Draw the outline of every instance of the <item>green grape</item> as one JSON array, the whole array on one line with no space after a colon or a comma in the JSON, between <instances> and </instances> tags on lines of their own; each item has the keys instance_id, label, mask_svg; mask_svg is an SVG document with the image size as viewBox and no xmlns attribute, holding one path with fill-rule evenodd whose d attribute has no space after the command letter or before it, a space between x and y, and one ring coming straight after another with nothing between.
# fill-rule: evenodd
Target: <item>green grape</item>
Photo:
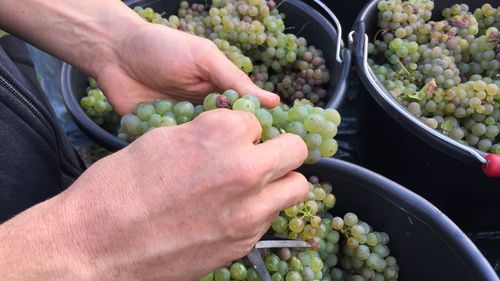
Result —
<instances>
[{"instance_id":1,"label":"green grape","mask_svg":"<svg viewBox=\"0 0 500 281\"><path fill-rule=\"evenodd\" d=\"M142 121L148 121L151 115L155 114L156 112L154 106L150 104L142 104L138 106L136 112L137 117Z\"/></svg>"},{"instance_id":2,"label":"green grape","mask_svg":"<svg viewBox=\"0 0 500 281\"><path fill-rule=\"evenodd\" d=\"M305 118L304 121L304 126L307 131L313 133L320 133L324 127L325 125L325 120L323 116L319 114L311 114Z\"/></svg>"},{"instance_id":3,"label":"green grape","mask_svg":"<svg viewBox=\"0 0 500 281\"><path fill-rule=\"evenodd\" d=\"M94 97L90 96L85 96L87 97L83 97L80 102L81 106L85 109L93 107L96 101L96 99Z\"/></svg>"},{"instance_id":4,"label":"green grape","mask_svg":"<svg viewBox=\"0 0 500 281\"><path fill-rule=\"evenodd\" d=\"M225 91L224 91L223 95L229 98L231 102L232 105L239 97L239 94L235 91L230 89Z\"/></svg>"},{"instance_id":5,"label":"green grape","mask_svg":"<svg viewBox=\"0 0 500 281\"><path fill-rule=\"evenodd\" d=\"M279 272L274 272L276 273L273 273L271 277L272 281L283 281L284 279L283 274Z\"/></svg>"},{"instance_id":6,"label":"green grape","mask_svg":"<svg viewBox=\"0 0 500 281\"><path fill-rule=\"evenodd\" d=\"M305 136L304 140L308 148L312 149L316 148L320 148L320 147L322 143L322 137L320 134L316 133L310 133Z\"/></svg>"},{"instance_id":7,"label":"green grape","mask_svg":"<svg viewBox=\"0 0 500 281\"><path fill-rule=\"evenodd\" d=\"M266 109L259 108L255 110L255 115L262 127L263 128L267 128L271 127L273 123L273 119L271 113Z\"/></svg>"},{"instance_id":8,"label":"green grape","mask_svg":"<svg viewBox=\"0 0 500 281\"><path fill-rule=\"evenodd\" d=\"M288 113L288 117L289 121L298 121L302 122L309 114L308 110L303 106L295 106L291 108Z\"/></svg>"},{"instance_id":9,"label":"green grape","mask_svg":"<svg viewBox=\"0 0 500 281\"><path fill-rule=\"evenodd\" d=\"M150 127L160 127L161 122L162 120L162 116L158 114L155 114L151 115L148 121L149 128Z\"/></svg>"},{"instance_id":10,"label":"green grape","mask_svg":"<svg viewBox=\"0 0 500 281\"><path fill-rule=\"evenodd\" d=\"M264 141L275 138L276 137L279 135L280 135L280 131L275 127L266 127L268 128L263 128L261 139L263 141Z\"/></svg>"},{"instance_id":11,"label":"green grape","mask_svg":"<svg viewBox=\"0 0 500 281\"><path fill-rule=\"evenodd\" d=\"M326 157L330 157L334 155L337 151L338 150L338 146L337 142L333 139L326 139L320 146L320 150L321 156Z\"/></svg>"},{"instance_id":12,"label":"green grape","mask_svg":"<svg viewBox=\"0 0 500 281\"><path fill-rule=\"evenodd\" d=\"M206 96L203 103L203 108L204 106L205 110L211 110L217 108L216 105L216 101L217 97L221 94L215 93L210 93L210 94Z\"/></svg>"},{"instance_id":13,"label":"green grape","mask_svg":"<svg viewBox=\"0 0 500 281\"><path fill-rule=\"evenodd\" d=\"M358 223L358 216L357 218L356 214L352 213L348 212L350 213L346 213L344 217L344 221L347 226L352 226Z\"/></svg>"},{"instance_id":14,"label":"green grape","mask_svg":"<svg viewBox=\"0 0 500 281\"><path fill-rule=\"evenodd\" d=\"M280 260L278 263L277 268L277 272L279 272L282 276L286 275L286 274L289 270L289 266L287 262L283 260ZM281 255L280 257L282 259L283 259ZM289 253L289 250L288 251Z\"/></svg>"},{"instance_id":15,"label":"green grape","mask_svg":"<svg viewBox=\"0 0 500 281\"><path fill-rule=\"evenodd\" d=\"M269 254L265 259L265 265L268 271L273 272L279 271L278 270L278 265L280 260L278 256L274 254Z\"/></svg>"},{"instance_id":16,"label":"green grape","mask_svg":"<svg viewBox=\"0 0 500 281\"><path fill-rule=\"evenodd\" d=\"M289 260L288 262L290 270L293 271L299 271L303 269L303 266L301 261L296 256L292 256Z\"/></svg>"},{"instance_id":17,"label":"green grape","mask_svg":"<svg viewBox=\"0 0 500 281\"><path fill-rule=\"evenodd\" d=\"M246 95L242 97L244 98L242 99L246 99L252 101L254 104L256 109L260 108L260 102L256 96L252 95Z\"/></svg>"},{"instance_id":18,"label":"green grape","mask_svg":"<svg viewBox=\"0 0 500 281\"><path fill-rule=\"evenodd\" d=\"M321 159L321 153L319 148L315 148L313 149L308 149L308 156L305 162L303 163L309 164L313 164L319 162Z\"/></svg>"},{"instance_id":19,"label":"green grape","mask_svg":"<svg viewBox=\"0 0 500 281\"><path fill-rule=\"evenodd\" d=\"M230 281L231 277L231 274L229 269L224 267L219 269L214 272L214 280L217 281Z\"/></svg>"},{"instance_id":20,"label":"green grape","mask_svg":"<svg viewBox=\"0 0 500 281\"><path fill-rule=\"evenodd\" d=\"M336 202L336 197L332 194L327 194L324 200L323 201L324 206L328 209L334 207Z\"/></svg>"},{"instance_id":21,"label":"green grape","mask_svg":"<svg viewBox=\"0 0 500 281\"><path fill-rule=\"evenodd\" d=\"M289 124L285 127L285 131L289 133L292 133L298 135L302 138L305 138L307 134L307 132L303 123L296 121L288 123Z\"/></svg>"},{"instance_id":22,"label":"green grape","mask_svg":"<svg viewBox=\"0 0 500 281\"><path fill-rule=\"evenodd\" d=\"M320 272L323 267L323 262L320 257L316 257L318 256L311 258L310 265L311 269L315 272Z\"/></svg>"},{"instance_id":23,"label":"green grape","mask_svg":"<svg viewBox=\"0 0 500 281\"><path fill-rule=\"evenodd\" d=\"M291 271L287 273L285 280L288 281L301 281L303 280L301 274L297 271Z\"/></svg>"},{"instance_id":24,"label":"green grape","mask_svg":"<svg viewBox=\"0 0 500 281\"><path fill-rule=\"evenodd\" d=\"M163 100L159 101L154 105L156 113L162 115L163 115L167 112L172 112L174 107L174 103L172 101L168 100Z\"/></svg>"},{"instance_id":25,"label":"green grape","mask_svg":"<svg viewBox=\"0 0 500 281\"><path fill-rule=\"evenodd\" d=\"M278 233L285 233L285 232L288 228L288 223L287 219L281 216L277 216L279 217L273 222L272 227L273 230Z\"/></svg>"},{"instance_id":26,"label":"green grape","mask_svg":"<svg viewBox=\"0 0 500 281\"><path fill-rule=\"evenodd\" d=\"M160 122L159 127L164 127L173 126L177 125L177 123L176 119L170 116L164 116L162 117Z\"/></svg>"},{"instance_id":27,"label":"green grape","mask_svg":"<svg viewBox=\"0 0 500 281\"><path fill-rule=\"evenodd\" d=\"M253 114L255 113L256 109L255 103L251 100L245 98L241 98L237 100L236 100L233 105L233 110L244 111L249 112Z\"/></svg>"},{"instance_id":28,"label":"green grape","mask_svg":"<svg viewBox=\"0 0 500 281\"><path fill-rule=\"evenodd\" d=\"M325 109L323 116L329 121L330 121L337 127L340 125L341 121L341 117L338 111L334 109Z\"/></svg>"},{"instance_id":29,"label":"green grape","mask_svg":"<svg viewBox=\"0 0 500 281\"><path fill-rule=\"evenodd\" d=\"M247 275L245 280L250 281L259 281L261 280L259 275L255 269L253 268L248 268L247 271Z\"/></svg>"},{"instance_id":30,"label":"green grape","mask_svg":"<svg viewBox=\"0 0 500 281\"><path fill-rule=\"evenodd\" d=\"M331 225L332 229L339 230L341 230L344 226L344 220L342 218L338 217L334 217L332 220Z\"/></svg>"},{"instance_id":31,"label":"green grape","mask_svg":"<svg viewBox=\"0 0 500 281\"><path fill-rule=\"evenodd\" d=\"M214 280L214 275L212 272L208 274L198 280L199 281L210 281Z\"/></svg>"},{"instance_id":32,"label":"green grape","mask_svg":"<svg viewBox=\"0 0 500 281\"><path fill-rule=\"evenodd\" d=\"M178 125L189 122L191 120L190 117L186 116L177 116L176 119L176 121Z\"/></svg>"},{"instance_id":33,"label":"green grape","mask_svg":"<svg viewBox=\"0 0 500 281\"><path fill-rule=\"evenodd\" d=\"M292 206L284 210L284 212L288 217L292 218L296 216L299 212L299 208L295 205L293 206Z\"/></svg>"},{"instance_id":34,"label":"green grape","mask_svg":"<svg viewBox=\"0 0 500 281\"><path fill-rule=\"evenodd\" d=\"M328 233L326 237L326 241L330 242L331 243L338 243L338 242L340 238L340 233L334 230Z\"/></svg>"},{"instance_id":35,"label":"green grape","mask_svg":"<svg viewBox=\"0 0 500 281\"><path fill-rule=\"evenodd\" d=\"M173 109L174 114L178 117L186 117L189 119L191 119L194 115L194 106L192 103L185 101L180 101L182 102L178 102L174 107L174 111Z\"/></svg>"},{"instance_id":36,"label":"green grape","mask_svg":"<svg viewBox=\"0 0 500 281\"><path fill-rule=\"evenodd\" d=\"M124 129L128 134L136 136L141 134L140 123L141 125L141 120L136 116L132 114L128 114L123 117L121 123L122 121L122 126Z\"/></svg>"},{"instance_id":37,"label":"green grape","mask_svg":"<svg viewBox=\"0 0 500 281\"><path fill-rule=\"evenodd\" d=\"M355 250L355 254L356 258L360 259L361 260L367 260L370 255L370 249L365 245L359 245L357 249Z\"/></svg>"},{"instance_id":38,"label":"green grape","mask_svg":"<svg viewBox=\"0 0 500 281\"><path fill-rule=\"evenodd\" d=\"M247 276L247 270L245 266L243 264L239 263L233 263L230 268L230 277L236 280L245 280Z\"/></svg>"},{"instance_id":39,"label":"green grape","mask_svg":"<svg viewBox=\"0 0 500 281\"><path fill-rule=\"evenodd\" d=\"M302 219L295 217L291 219L290 219L288 224L289 228L292 232L299 233L303 230L305 225Z\"/></svg>"},{"instance_id":40,"label":"green grape","mask_svg":"<svg viewBox=\"0 0 500 281\"><path fill-rule=\"evenodd\" d=\"M90 88L93 89L97 89L98 87L97 81L94 79L89 77L88 79Z\"/></svg>"}]
</instances>

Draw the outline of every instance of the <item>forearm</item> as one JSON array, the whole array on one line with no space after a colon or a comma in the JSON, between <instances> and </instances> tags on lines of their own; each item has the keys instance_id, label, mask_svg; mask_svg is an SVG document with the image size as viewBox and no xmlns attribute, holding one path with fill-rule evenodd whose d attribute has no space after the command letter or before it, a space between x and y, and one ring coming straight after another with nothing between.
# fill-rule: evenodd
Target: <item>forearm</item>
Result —
<instances>
[{"instance_id":1,"label":"forearm","mask_svg":"<svg viewBox=\"0 0 500 281\"><path fill-rule=\"evenodd\" d=\"M0 27L5 30L62 59L75 65L91 75L96 76L98 71L107 65L117 61L117 51L120 46L120 41L132 29L144 24L143 20L119 0L88 0L84 1L70 0L2 0L0 4Z\"/></svg>"},{"instance_id":2,"label":"forearm","mask_svg":"<svg viewBox=\"0 0 500 281\"><path fill-rule=\"evenodd\" d=\"M63 223L64 219L61 214L57 212L51 207L54 203L52 199L39 204L29 209L10 220L0 225L0 274L2 280L20 281L37 280L45 281L46 280L84 280L89 274L84 272L84 267L78 265L79 259L74 256L80 253L75 246L68 246L76 240L71 238L72 236L67 228L61 228L57 226ZM72 253L67 250L73 248ZM64 229L68 233L62 233Z\"/></svg>"}]
</instances>

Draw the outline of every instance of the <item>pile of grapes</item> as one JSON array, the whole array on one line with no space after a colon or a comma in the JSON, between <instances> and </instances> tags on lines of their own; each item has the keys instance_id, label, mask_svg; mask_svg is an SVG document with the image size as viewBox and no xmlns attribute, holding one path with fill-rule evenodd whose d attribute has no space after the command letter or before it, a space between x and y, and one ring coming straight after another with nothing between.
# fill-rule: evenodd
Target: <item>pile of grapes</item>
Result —
<instances>
[{"instance_id":1,"label":"pile of grapes","mask_svg":"<svg viewBox=\"0 0 500 281\"><path fill-rule=\"evenodd\" d=\"M118 134L121 139L131 142L143 134L154 128L172 126L191 121L201 112L218 108L224 108L249 112L255 115L262 127L261 141L265 141L273 138L284 132L292 133L300 136L307 144L309 153L306 163L311 164L318 162L323 157L331 157L338 151L338 145L334 138L341 120L339 113L333 109L324 109L320 107L314 107L308 100L295 100L294 106L290 107L283 104L272 109L262 108L256 96L246 95L242 97L233 90L226 90L223 94L212 93L205 97L203 105L194 106L191 102L184 101L176 102L168 100L156 100L150 103L142 103L136 106L133 112L122 117Z\"/></svg>"},{"instance_id":2,"label":"pile of grapes","mask_svg":"<svg viewBox=\"0 0 500 281\"><path fill-rule=\"evenodd\" d=\"M212 40L221 51L237 66L250 76L253 81L261 88L279 94L284 102L292 105L294 100L306 98L316 105L322 107L326 106L324 100L327 95L325 88L330 79L330 74L326 66L322 51L308 44L305 38L285 32L284 14L280 14L277 4L272 0L215 0L210 4L191 4L182 0L177 15L171 15L167 17L155 12L152 8L135 7L134 9L141 17L150 22L160 24ZM299 26L294 28L303 28Z\"/></svg>"},{"instance_id":3,"label":"pile of grapes","mask_svg":"<svg viewBox=\"0 0 500 281\"><path fill-rule=\"evenodd\" d=\"M380 28L369 47L370 58L369 63L379 79L390 92L414 115L433 128L461 143L472 146L486 152L500 154L500 31L500 7L494 8L489 4L485 4L473 11L465 4L456 4L441 11L442 20L431 21L434 2L430 0L411 1L391 0L383 0L378 3L378 24Z\"/></svg>"},{"instance_id":4,"label":"pile of grapes","mask_svg":"<svg viewBox=\"0 0 500 281\"><path fill-rule=\"evenodd\" d=\"M326 281L394 281L398 279L399 269L395 257L391 256L388 245L389 239L387 233L374 231L370 225L362 221L353 213L349 212L342 217L330 215L327 211L336 205L336 197L332 192L333 186L327 182L320 182L317 177L313 176L309 178L309 195L306 201L281 211L268 233L280 237L304 240L310 242L311 248L307 249L292 249L288 248L272 249L262 252L266 268L270 272L273 281L307 281L317 280ZM204 276L200 281L223 281L238 280L257 281L261 279L256 271L247 259L243 259L231 263L226 266Z\"/></svg>"},{"instance_id":5,"label":"pile of grapes","mask_svg":"<svg viewBox=\"0 0 500 281\"><path fill-rule=\"evenodd\" d=\"M119 121L120 119L116 113L114 113L112 106L108 103L107 99L101 90L98 88L97 83L93 78L89 78L89 85L86 91L86 95L81 99L80 104L84 110L87 115L97 124L104 127L108 130L113 131L115 126Z\"/></svg>"}]
</instances>

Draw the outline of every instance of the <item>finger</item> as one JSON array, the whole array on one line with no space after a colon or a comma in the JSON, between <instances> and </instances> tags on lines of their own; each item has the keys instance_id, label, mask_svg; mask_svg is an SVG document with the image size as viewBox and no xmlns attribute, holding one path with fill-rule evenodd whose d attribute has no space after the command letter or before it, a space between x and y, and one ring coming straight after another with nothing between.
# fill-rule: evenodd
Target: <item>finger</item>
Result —
<instances>
[{"instance_id":1,"label":"finger","mask_svg":"<svg viewBox=\"0 0 500 281\"><path fill-rule=\"evenodd\" d=\"M280 99L278 95L264 90L255 85L249 77L241 70L237 67L228 59L225 56L222 52L218 51L208 58L209 71L209 75L214 84L222 89L233 89L242 95L250 94L256 96L264 107L271 108L278 106Z\"/></svg>"},{"instance_id":2,"label":"finger","mask_svg":"<svg viewBox=\"0 0 500 281\"><path fill-rule=\"evenodd\" d=\"M200 82L195 84L179 90L179 96L183 97L192 98L203 100L208 93L215 92L219 90L211 81L202 81Z\"/></svg>"},{"instance_id":3,"label":"finger","mask_svg":"<svg viewBox=\"0 0 500 281\"><path fill-rule=\"evenodd\" d=\"M255 116L249 112L228 110L229 109L216 109L203 112L190 123L199 124L202 128L207 129L211 132L216 130L225 137L234 136L239 139L248 140L251 144L255 143L259 140L262 133L262 128L259 122Z\"/></svg>"},{"instance_id":4,"label":"finger","mask_svg":"<svg viewBox=\"0 0 500 281\"><path fill-rule=\"evenodd\" d=\"M256 157L261 165L263 172L267 177L267 182L280 178L289 172L301 166L307 158L308 151L305 143L299 136L292 134L282 134L272 139L257 145L256 153L254 153L254 157Z\"/></svg>"},{"instance_id":5,"label":"finger","mask_svg":"<svg viewBox=\"0 0 500 281\"><path fill-rule=\"evenodd\" d=\"M269 218L273 220L276 218L276 213L289 207L304 201L307 197L308 191L308 183L305 177L301 174L297 172L290 172L283 177L269 184L262 189L258 196L257 202L261 202L261 207L264 208L263 212L269 214Z\"/></svg>"}]
</instances>

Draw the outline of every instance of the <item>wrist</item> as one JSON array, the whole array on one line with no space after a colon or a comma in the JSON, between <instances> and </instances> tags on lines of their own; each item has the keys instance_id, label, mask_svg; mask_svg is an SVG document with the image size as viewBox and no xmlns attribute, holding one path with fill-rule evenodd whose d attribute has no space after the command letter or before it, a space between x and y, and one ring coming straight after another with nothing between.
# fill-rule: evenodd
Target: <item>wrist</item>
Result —
<instances>
[{"instance_id":1,"label":"wrist","mask_svg":"<svg viewBox=\"0 0 500 281\"><path fill-rule=\"evenodd\" d=\"M144 20L131 9L120 2L118 7L114 6L107 9L103 9L105 14L95 18L103 18L108 20L91 22L86 23L90 36L82 40L82 44L86 45L80 54L84 56L75 58L74 63L79 66L92 77L97 78L103 69L112 66L116 66L121 63L120 54L125 45L124 43L127 37L132 30L136 30L150 24Z\"/></svg>"}]
</instances>

